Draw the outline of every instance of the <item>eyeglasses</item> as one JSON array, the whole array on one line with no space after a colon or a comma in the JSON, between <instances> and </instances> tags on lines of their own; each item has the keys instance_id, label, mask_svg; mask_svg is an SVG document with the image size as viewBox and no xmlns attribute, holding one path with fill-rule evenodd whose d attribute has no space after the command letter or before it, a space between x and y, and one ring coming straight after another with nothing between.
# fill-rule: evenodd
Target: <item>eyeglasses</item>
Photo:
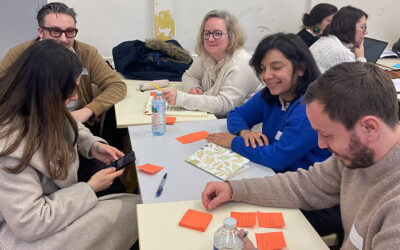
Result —
<instances>
[{"instance_id":1,"label":"eyeglasses","mask_svg":"<svg viewBox=\"0 0 400 250\"><path fill-rule=\"evenodd\" d=\"M57 28L52 28L41 26L39 26L43 29L48 31L51 37L52 36L54 38L58 38L64 33L67 38L73 38L77 35L78 31L78 29L74 28L69 28L65 30L64 30Z\"/></svg>"},{"instance_id":2,"label":"eyeglasses","mask_svg":"<svg viewBox=\"0 0 400 250\"><path fill-rule=\"evenodd\" d=\"M365 25L357 24L357 26L361 28L364 32L367 30L367 25Z\"/></svg>"},{"instance_id":3,"label":"eyeglasses","mask_svg":"<svg viewBox=\"0 0 400 250\"><path fill-rule=\"evenodd\" d=\"M216 40L221 39L222 35L226 34L228 33L224 33L220 30L215 30L211 32L212 31L204 30L202 34L203 39L208 40L211 34L212 34L213 38Z\"/></svg>"}]
</instances>

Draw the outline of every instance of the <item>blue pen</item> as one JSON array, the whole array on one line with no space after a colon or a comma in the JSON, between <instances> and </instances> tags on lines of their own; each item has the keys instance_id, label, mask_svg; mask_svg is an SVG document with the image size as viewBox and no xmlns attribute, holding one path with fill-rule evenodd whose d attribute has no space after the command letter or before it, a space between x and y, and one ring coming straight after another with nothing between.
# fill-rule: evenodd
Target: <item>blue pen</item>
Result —
<instances>
[{"instance_id":1,"label":"blue pen","mask_svg":"<svg viewBox=\"0 0 400 250\"><path fill-rule=\"evenodd\" d=\"M167 174L166 172L163 177L156 193L156 197L158 197L162 194L163 190L163 187L166 180Z\"/></svg>"}]
</instances>

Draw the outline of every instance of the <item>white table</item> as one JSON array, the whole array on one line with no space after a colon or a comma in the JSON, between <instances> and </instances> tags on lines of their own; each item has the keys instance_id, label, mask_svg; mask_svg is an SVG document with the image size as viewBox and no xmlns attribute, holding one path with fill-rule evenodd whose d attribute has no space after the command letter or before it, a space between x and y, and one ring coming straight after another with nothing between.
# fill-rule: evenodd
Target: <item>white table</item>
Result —
<instances>
[{"instance_id":1,"label":"white table","mask_svg":"<svg viewBox=\"0 0 400 250\"><path fill-rule=\"evenodd\" d=\"M133 126L129 127L129 132L132 148L135 152L137 166L149 163L163 167L165 168L153 175L137 170L138 180L143 203L152 203L191 200L196 200L201 198L201 194L207 182L212 181L221 181L218 178L208 173L185 161L185 158L207 144L206 139L188 144L182 144L174 138L191 133L205 130L210 133L227 131L226 123L226 119L217 119L219 120L199 121L179 123L172 125L167 125L167 131L165 135L161 136L154 136L151 132L151 125ZM241 179L246 178L261 177L275 174L273 170L264 166L251 162L247 164L250 168L233 177L232 179ZM161 179L166 171L168 174L161 197L156 198L155 194L160 183Z\"/></svg>"},{"instance_id":2,"label":"white table","mask_svg":"<svg viewBox=\"0 0 400 250\"><path fill-rule=\"evenodd\" d=\"M139 83L148 82L146 81L137 80L121 79L126 83L127 87L127 93L126 97L115 105L115 111L117 127L120 128L126 128L130 126L149 124L151 123L151 116L144 114L145 107L148 101L149 95L149 91L143 92L139 91ZM216 119L215 114L208 114L207 116L191 117L187 117L181 116L177 117L176 122L190 121L201 120L209 120ZM167 88L174 88L179 90L183 90L181 82L170 82L170 86Z\"/></svg>"},{"instance_id":3,"label":"white table","mask_svg":"<svg viewBox=\"0 0 400 250\"><path fill-rule=\"evenodd\" d=\"M211 211L206 211L202 205L200 199L196 201L187 201L160 203L144 204L137 205L138 230L139 234L139 245L141 250L156 250L160 249L189 250L201 250L213 248L213 234L223 223L223 219L229 216L231 211L240 212L253 212L257 211L266 212L282 212L286 226L281 229L263 228L254 227L245 229L250 232L248 236L255 245L255 232L260 233L282 231L284 235L287 247L283 249L298 250L328 250L328 247L298 209L271 208L237 202L232 202L226 203ZM205 232L198 231L178 226L180 220L188 208L200 211L212 213L213 217Z\"/></svg>"}]
</instances>

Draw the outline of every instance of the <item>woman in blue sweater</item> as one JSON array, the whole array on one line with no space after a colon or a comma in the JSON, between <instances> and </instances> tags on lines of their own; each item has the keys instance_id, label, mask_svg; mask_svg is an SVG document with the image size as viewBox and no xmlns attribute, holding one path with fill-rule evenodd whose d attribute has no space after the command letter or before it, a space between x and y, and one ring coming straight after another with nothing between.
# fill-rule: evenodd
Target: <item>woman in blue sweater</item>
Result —
<instances>
[{"instance_id":1,"label":"woman in blue sweater","mask_svg":"<svg viewBox=\"0 0 400 250\"><path fill-rule=\"evenodd\" d=\"M272 168L277 172L294 171L299 168L306 169L315 162L323 161L330 156L330 151L319 149L317 132L313 130L306 115L305 104L301 103L302 96L305 92L309 84L318 78L320 74L319 70L307 46L297 35L278 33L264 38L258 45L250 62L256 73L266 86L243 105L232 110L228 115L227 122L229 133L218 133L209 135L207 140L224 147L230 147L234 151L246 157L252 161ZM252 127L262 122L262 132L251 131Z\"/></svg>"}]
</instances>

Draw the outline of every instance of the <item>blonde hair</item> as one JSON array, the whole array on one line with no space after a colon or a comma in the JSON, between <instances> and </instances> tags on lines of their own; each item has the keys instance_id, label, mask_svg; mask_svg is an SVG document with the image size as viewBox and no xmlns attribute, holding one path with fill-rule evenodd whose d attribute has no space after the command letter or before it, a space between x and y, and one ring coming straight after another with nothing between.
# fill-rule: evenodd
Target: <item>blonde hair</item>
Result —
<instances>
[{"instance_id":1,"label":"blonde hair","mask_svg":"<svg viewBox=\"0 0 400 250\"><path fill-rule=\"evenodd\" d=\"M233 15L226 11L222 10L213 10L209 12L204 17L199 30L197 38L196 51L197 55L209 55L204 46L204 40L202 36L204 29L206 23L209 19L214 17L223 19L225 23L227 30L228 36L230 40L230 43L226 50L227 54L231 55L237 50L243 47L245 41L245 37L243 32L237 20Z\"/></svg>"}]
</instances>

